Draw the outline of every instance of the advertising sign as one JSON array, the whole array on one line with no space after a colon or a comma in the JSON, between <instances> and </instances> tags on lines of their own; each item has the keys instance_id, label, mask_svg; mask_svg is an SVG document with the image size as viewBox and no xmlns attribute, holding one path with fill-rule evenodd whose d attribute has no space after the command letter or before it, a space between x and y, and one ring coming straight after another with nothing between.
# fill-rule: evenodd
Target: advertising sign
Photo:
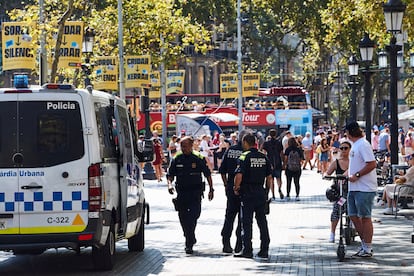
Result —
<instances>
[{"instance_id":1,"label":"advertising sign","mask_svg":"<svg viewBox=\"0 0 414 276\"><path fill-rule=\"evenodd\" d=\"M79 67L82 62L81 57L82 59L82 51L83 29L83 22L70 21L65 22L63 35L62 40L61 47L59 51L59 59L58 68L72 68Z\"/></svg>"},{"instance_id":2,"label":"advertising sign","mask_svg":"<svg viewBox=\"0 0 414 276\"><path fill-rule=\"evenodd\" d=\"M167 95L172 94L182 94L183 92L184 86L185 70L166 70L166 87L167 85L166 93Z\"/></svg>"},{"instance_id":3,"label":"advertising sign","mask_svg":"<svg viewBox=\"0 0 414 276\"><path fill-rule=\"evenodd\" d=\"M94 88L98 90L118 90L118 72L117 57L97 57L96 60L95 71L95 75Z\"/></svg>"},{"instance_id":4,"label":"advertising sign","mask_svg":"<svg viewBox=\"0 0 414 276\"><path fill-rule=\"evenodd\" d=\"M151 87L149 93L149 98L156 99L154 98L158 99L161 98L161 93L160 88L161 90L160 72L158 71L152 71L150 75Z\"/></svg>"},{"instance_id":5,"label":"advertising sign","mask_svg":"<svg viewBox=\"0 0 414 276\"><path fill-rule=\"evenodd\" d=\"M295 109L293 110L276 110L276 124L284 128L289 128L292 134L296 135L300 135L304 136L307 131L312 132L312 109Z\"/></svg>"},{"instance_id":6,"label":"advertising sign","mask_svg":"<svg viewBox=\"0 0 414 276\"><path fill-rule=\"evenodd\" d=\"M35 68L34 47L33 49L32 38L30 34L30 29L28 25L24 23L20 22L2 22L2 54L3 70L27 69L31 69Z\"/></svg>"},{"instance_id":7,"label":"advertising sign","mask_svg":"<svg viewBox=\"0 0 414 276\"><path fill-rule=\"evenodd\" d=\"M245 97L249 97L258 96L259 92L260 84L260 74L254 73L243 73L242 76L242 92L243 90L242 96Z\"/></svg>"},{"instance_id":8,"label":"advertising sign","mask_svg":"<svg viewBox=\"0 0 414 276\"><path fill-rule=\"evenodd\" d=\"M137 56L126 56L125 59L126 66L125 70L126 74L125 87L128 88L149 87L151 80L150 82L151 63L151 59L150 55L141 55Z\"/></svg>"},{"instance_id":9,"label":"advertising sign","mask_svg":"<svg viewBox=\"0 0 414 276\"><path fill-rule=\"evenodd\" d=\"M227 99L231 98L231 99L239 97L238 96L238 89L237 74L220 74L220 98L223 99Z\"/></svg>"}]
</instances>

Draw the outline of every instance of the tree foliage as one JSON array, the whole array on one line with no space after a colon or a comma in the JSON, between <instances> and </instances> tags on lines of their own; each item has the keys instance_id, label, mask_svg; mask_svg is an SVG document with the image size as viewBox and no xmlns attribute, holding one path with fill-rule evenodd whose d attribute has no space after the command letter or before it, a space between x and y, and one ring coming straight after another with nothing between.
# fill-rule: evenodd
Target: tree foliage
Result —
<instances>
[{"instance_id":1,"label":"tree foliage","mask_svg":"<svg viewBox=\"0 0 414 276\"><path fill-rule=\"evenodd\" d=\"M205 53L208 49L210 39L208 31L200 24L193 22L190 16L184 16L181 10L175 6L173 0L150 0L144 1L132 0L123 2L123 30L125 54L135 55L144 54L150 54L157 64L162 59L167 66L175 63L184 56L183 48L192 44L197 52ZM39 6L38 2L26 5L23 9L15 9L10 14L13 20L26 22L35 26L36 31L33 35L33 42L37 45L42 29L47 32L47 53L57 53L59 48L59 34L66 20L80 20L84 22L86 27L94 28L96 32L96 42L94 46L94 55L114 56L118 54L118 19L117 0L100 1L96 0L91 1L83 0L45 0L45 12L46 18L44 24L39 23ZM57 66L53 66L51 76L56 76ZM161 47L164 51L164 56L160 57ZM53 60L57 65L56 55Z\"/></svg>"}]
</instances>

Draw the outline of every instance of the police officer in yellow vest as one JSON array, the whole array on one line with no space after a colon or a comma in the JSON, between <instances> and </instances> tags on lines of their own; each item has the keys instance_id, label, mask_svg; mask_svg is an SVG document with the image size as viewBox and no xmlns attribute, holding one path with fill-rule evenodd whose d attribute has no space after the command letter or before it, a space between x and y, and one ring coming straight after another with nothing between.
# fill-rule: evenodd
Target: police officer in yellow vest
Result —
<instances>
[{"instance_id":1,"label":"police officer in yellow vest","mask_svg":"<svg viewBox=\"0 0 414 276\"><path fill-rule=\"evenodd\" d=\"M256 140L254 134L249 133L244 136L242 141L245 152L240 156L238 165L236 171L234 190L236 195L240 195L241 201L242 233L243 247L241 255L233 255L236 257L253 258L252 241L252 232L253 214L255 213L257 222L260 232L261 245L257 256L263 258L268 258L268 252L270 240L267 221L265 213L265 207L268 193L272 179L272 169L271 164L266 155L260 152L255 148Z\"/></svg>"},{"instance_id":2,"label":"police officer in yellow vest","mask_svg":"<svg viewBox=\"0 0 414 276\"><path fill-rule=\"evenodd\" d=\"M211 201L214 196L214 192L210 169L208 167L205 158L199 152L193 151L193 139L187 135L181 141L181 151L177 152L169 167L167 175L168 187L169 194L174 194L173 181L176 176L175 189L177 193L176 208L178 212L179 218L185 237L185 251L188 255L193 253L193 246L196 242L195 233L196 224L201 212L201 200L204 192L205 184L202 179L202 173L208 181L209 189L208 197Z\"/></svg>"}]
</instances>

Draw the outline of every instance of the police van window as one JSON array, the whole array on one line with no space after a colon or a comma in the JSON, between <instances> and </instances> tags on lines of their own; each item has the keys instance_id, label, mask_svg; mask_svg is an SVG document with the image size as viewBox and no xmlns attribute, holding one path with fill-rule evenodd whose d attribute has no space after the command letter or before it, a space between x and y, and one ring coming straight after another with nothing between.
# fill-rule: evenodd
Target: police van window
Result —
<instances>
[{"instance_id":1,"label":"police van window","mask_svg":"<svg viewBox=\"0 0 414 276\"><path fill-rule=\"evenodd\" d=\"M66 152L68 149L68 140L66 120L64 116L52 114L49 115L43 114L39 115L38 126L38 140L37 138L38 146L38 150L45 153Z\"/></svg>"},{"instance_id":2,"label":"police van window","mask_svg":"<svg viewBox=\"0 0 414 276\"><path fill-rule=\"evenodd\" d=\"M97 123L99 140L102 158L117 158L117 152L116 148L115 139L112 129L112 123L113 113L112 109L109 105L105 105L101 103L95 103L95 111Z\"/></svg>"},{"instance_id":3,"label":"police van window","mask_svg":"<svg viewBox=\"0 0 414 276\"><path fill-rule=\"evenodd\" d=\"M18 114L19 121L18 124L18 152L22 153L23 157L22 167L45 167L52 166L76 160L82 158L85 153L83 135L83 128L79 105L77 102L63 101L55 101L51 102L47 101L35 101L31 102L20 102Z\"/></svg>"},{"instance_id":4,"label":"police van window","mask_svg":"<svg viewBox=\"0 0 414 276\"><path fill-rule=\"evenodd\" d=\"M17 120L16 122L17 102L0 102L0 168L9 168L14 166L11 156L16 152L17 144Z\"/></svg>"},{"instance_id":5,"label":"police van window","mask_svg":"<svg viewBox=\"0 0 414 276\"><path fill-rule=\"evenodd\" d=\"M120 126L117 127L118 131L122 131L123 145L119 145L124 147L124 158L125 158L129 159L124 161L127 161L125 162L132 163L132 151L131 146L132 146L130 138L131 134L128 122L129 122L127 114L127 110L125 108L118 106L117 109L119 118L121 122L119 122Z\"/></svg>"}]
</instances>

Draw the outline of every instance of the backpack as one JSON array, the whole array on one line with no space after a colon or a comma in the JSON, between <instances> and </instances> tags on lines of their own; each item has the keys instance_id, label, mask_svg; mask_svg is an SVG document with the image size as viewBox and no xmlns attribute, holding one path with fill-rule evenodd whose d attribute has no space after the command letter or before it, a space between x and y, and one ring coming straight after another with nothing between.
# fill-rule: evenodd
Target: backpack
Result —
<instances>
[{"instance_id":1,"label":"backpack","mask_svg":"<svg viewBox=\"0 0 414 276\"><path fill-rule=\"evenodd\" d=\"M299 152L296 150L291 150L289 153L287 163L287 168L291 171L297 172L298 171L301 169L301 160Z\"/></svg>"}]
</instances>

